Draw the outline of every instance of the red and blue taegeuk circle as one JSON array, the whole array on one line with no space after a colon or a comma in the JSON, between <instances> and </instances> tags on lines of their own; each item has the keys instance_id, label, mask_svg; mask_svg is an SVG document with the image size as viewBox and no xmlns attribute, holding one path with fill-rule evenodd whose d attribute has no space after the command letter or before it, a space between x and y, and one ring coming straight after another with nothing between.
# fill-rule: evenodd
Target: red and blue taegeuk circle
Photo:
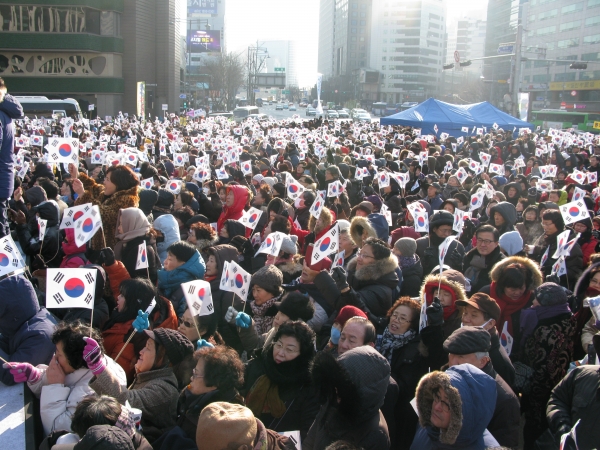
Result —
<instances>
[{"instance_id":1,"label":"red and blue taegeuk circle","mask_svg":"<svg viewBox=\"0 0 600 450\"><path fill-rule=\"evenodd\" d=\"M331 241L330 237L326 237L321 243L319 247L319 250L322 252L326 251L329 247L331 243Z\"/></svg>"},{"instance_id":2,"label":"red and blue taegeuk circle","mask_svg":"<svg viewBox=\"0 0 600 450\"><path fill-rule=\"evenodd\" d=\"M86 218L83 223L82 228L84 232L91 232L93 229L93 222L91 218Z\"/></svg>"},{"instance_id":3,"label":"red and blue taegeuk circle","mask_svg":"<svg viewBox=\"0 0 600 450\"><path fill-rule=\"evenodd\" d=\"M198 291L198 296L201 301L203 301L205 294L206 293L205 288L200 288Z\"/></svg>"},{"instance_id":4,"label":"red and blue taegeuk circle","mask_svg":"<svg viewBox=\"0 0 600 450\"><path fill-rule=\"evenodd\" d=\"M424 218L420 216L419 218L418 216L417 222L420 227L424 227L425 226L425 222Z\"/></svg>"},{"instance_id":5,"label":"red and blue taegeuk circle","mask_svg":"<svg viewBox=\"0 0 600 450\"><path fill-rule=\"evenodd\" d=\"M241 274L237 274L235 278L235 283L237 288L241 288L243 285L243 278Z\"/></svg>"},{"instance_id":6,"label":"red and blue taegeuk circle","mask_svg":"<svg viewBox=\"0 0 600 450\"><path fill-rule=\"evenodd\" d=\"M0 253L0 266L5 267L10 263L10 259L6 254L2 253Z\"/></svg>"},{"instance_id":7,"label":"red and blue taegeuk circle","mask_svg":"<svg viewBox=\"0 0 600 450\"><path fill-rule=\"evenodd\" d=\"M142 250L141 259L142 262L146 262L147 257L146 254L146 250Z\"/></svg>"},{"instance_id":8,"label":"red and blue taegeuk circle","mask_svg":"<svg viewBox=\"0 0 600 450\"><path fill-rule=\"evenodd\" d=\"M580 211L578 207L577 206L574 206L570 207L568 212L570 216L575 217L577 217L580 213Z\"/></svg>"},{"instance_id":9,"label":"red and blue taegeuk circle","mask_svg":"<svg viewBox=\"0 0 600 450\"><path fill-rule=\"evenodd\" d=\"M169 186L171 190L176 190L178 188L178 184L176 183L171 183Z\"/></svg>"},{"instance_id":10,"label":"red and blue taegeuk circle","mask_svg":"<svg viewBox=\"0 0 600 450\"><path fill-rule=\"evenodd\" d=\"M73 220L76 221L81 217L82 217L84 213L82 212L84 211L79 211L75 212L75 213L73 217Z\"/></svg>"},{"instance_id":11,"label":"red and blue taegeuk circle","mask_svg":"<svg viewBox=\"0 0 600 450\"><path fill-rule=\"evenodd\" d=\"M249 220L248 218L249 223L254 223L257 219L258 215L255 213L253 213L249 218Z\"/></svg>"},{"instance_id":12,"label":"red and blue taegeuk circle","mask_svg":"<svg viewBox=\"0 0 600 450\"><path fill-rule=\"evenodd\" d=\"M290 186L288 188L289 192L293 194L294 194L298 191L298 187L294 184L290 184Z\"/></svg>"},{"instance_id":13,"label":"red and blue taegeuk circle","mask_svg":"<svg viewBox=\"0 0 600 450\"><path fill-rule=\"evenodd\" d=\"M64 143L59 146L59 154L64 157L69 157L71 154L72 150L71 146L67 143Z\"/></svg>"},{"instance_id":14,"label":"red and blue taegeuk circle","mask_svg":"<svg viewBox=\"0 0 600 450\"><path fill-rule=\"evenodd\" d=\"M65 283L64 288L65 293L71 298L75 298L79 297L83 294L85 290L85 286L82 280L78 278L71 278Z\"/></svg>"}]
</instances>

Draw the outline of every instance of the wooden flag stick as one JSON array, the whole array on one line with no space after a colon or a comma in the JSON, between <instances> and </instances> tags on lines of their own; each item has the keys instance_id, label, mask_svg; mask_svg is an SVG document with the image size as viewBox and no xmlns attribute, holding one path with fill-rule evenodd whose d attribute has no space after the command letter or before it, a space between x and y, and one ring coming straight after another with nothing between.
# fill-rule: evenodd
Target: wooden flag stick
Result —
<instances>
[{"instance_id":1,"label":"wooden flag stick","mask_svg":"<svg viewBox=\"0 0 600 450\"><path fill-rule=\"evenodd\" d=\"M121 355L125 348L130 342L135 334L136 334L136 330L134 329L130 336L129 336L127 340L119 352L114 360L116 362Z\"/></svg>"},{"instance_id":2,"label":"wooden flag stick","mask_svg":"<svg viewBox=\"0 0 600 450\"><path fill-rule=\"evenodd\" d=\"M93 328L93 320L94 308L91 309L90 327L90 338L92 338Z\"/></svg>"},{"instance_id":3,"label":"wooden flag stick","mask_svg":"<svg viewBox=\"0 0 600 450\"><path fill-rule=\"evenodd\" d=\"M11 367L13 367L12 364L0 356L0 360L2 361Z\"/></svg>"},{"instance_id":4,"label":"wooden flag stick","mask_svg":"<svg viewBox=\"0 0 600 450\"><path fill-rule=\"evenodd\" d=\"M192 320L194 324L196 330L198 334L198 339L202 339L202 336L199 330L198 325L196 320L196 316L192 316Z\"/></svg>"},{"instance_id":5,"label":"wooden flag stick","mask_svg":"<svg viewBox=\"0 0 600 450\"><path fill-rule=\"evenodd\" d=\"M149 280L150 280L149 269L148 265L146 268L147 270L147 275Z\"/></svg>"}]
</instances>

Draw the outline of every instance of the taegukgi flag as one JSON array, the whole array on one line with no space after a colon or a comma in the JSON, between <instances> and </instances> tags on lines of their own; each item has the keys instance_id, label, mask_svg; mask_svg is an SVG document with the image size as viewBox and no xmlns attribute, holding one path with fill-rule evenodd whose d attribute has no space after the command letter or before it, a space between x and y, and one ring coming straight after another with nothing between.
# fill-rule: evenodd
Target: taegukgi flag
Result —
<instances>
[{"instance_id":1,"label":"taegukgi flag","mask_svg":"<svg viewBox=\"0 0 600 450\"><path fill-rule=\"evenodd\" d=\"M82 308L93 309L94 305L94 301L97 269L72 268L66 269L49 269L47 271L46 308Z\"/></svg>"},{"instance_id":2,"label":"taegukgi flag","mask_svg":"<svg viewBox=\"0 0 600 450\"><path fill-rule=\"evenodd\" d=\"M224 268L221 279L220 285L220 289L234 293L240 297L244 301L246 301L249 289L251 278L250 274L240 267L235 261L230 261Z\"/></svg>"},{"instance_id":3,"label":"taegukgi flag","mask_svg":"<svg viewBox=\"0 0 600 450\"><path fill-rule=\"evenodd\" d=\"M212 314L214 312L214 308L211 290L210 283L203 280L194 280L189 282L181 284L182 289L190 312L193 317L198 316L203 316Z\"/></svg>"},{"instance_id":4,"label":"taegukgi flag","mask_svg":"<svg viewBox=\"0 0 600 450\"><path fill-rule=\"evenodd\" d=\"M82 246L91 239L102 226L102 222L99 207L95 205L90 209L75 223L74 231L75 237L75 242L78 247Z\"/></svg>"},{"instance_id":5,"label":"taegukgi flag","mask_svg":"<svg viewBox=\"0 0 600 450\"><path fill-rule=\"evenodd\" d=\"M310 264L313 265L325 258L332 253L336 252L338 249L339 227L337 221L314 245L312 256Z\"/></svg>"},{"instance_id":6,"label":"taegukgi flag","mask_svg":"<svg viewBox=\"0 0 600 450\"><path fill-rule=\"evenodd\" d=\"M262 253L269 254L274 256L278 256L279 254L283 239L286 235L281 232L273 232L268 235L262 243L259 249L256 254Z\"/></svg>"},{"instance_id":7,"label":"taegukgi flag","mask_svg":"<svg viewBox=\"0 0 600 450\"><path fill-rule=\"evenodd\" d=\"M86 213L91 210L93 204L89 203L84 204L75 206L65 209L61 223L59 228L62 229L70 228L74 228L78 220Z\"/></svg>"},{"instance_id":8,"label":"taegukgi flag","mask_svg":"<svg viewBox=\"0 0 600 450\"><path fill-rule=\"evenodd\" d=\"M0 239L0 276L3 276L21 268L26 267L21 254L10 235L8 235Z\"/></svg>"},{"instance_id":9,"label":"taegukgi flag","mask_svg":"<svg viewBox=\"0 0 600 450\"><path fill-rule=\"evenodd\" d=\"M262 210L252 207L248 211L244 211L242 217L238 221L248 228L254 230L263 212Z\"/></svg>"},{"instance_id":10,"label":"taegukgi flag","mask_svg":"<svg viewBox=\"0 0 600 450\"><path fill-rule=\"evenodd\" d=\"M135 269L137 270L147 268L149 267L147 251L146 241L142 241L142 242L138 247L138 252L136 264Z\"/></svg>"}]
</instances>

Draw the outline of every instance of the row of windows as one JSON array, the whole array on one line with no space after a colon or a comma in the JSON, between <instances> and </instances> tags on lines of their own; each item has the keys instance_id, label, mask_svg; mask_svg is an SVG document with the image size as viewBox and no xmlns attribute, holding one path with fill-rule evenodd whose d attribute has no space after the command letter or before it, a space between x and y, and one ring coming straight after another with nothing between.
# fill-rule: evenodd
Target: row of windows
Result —
<instances>
[{"instance_id":1,"label":"row of windows","mask_svg":"<svg viewBox=\"0 0 600 450\"><path fill-rule=\"evenodd\" d=\"M528 32L528 36L533 37L534 35L541 36L552 34L557 32L557 27L554 25L546 27L538 28L536 31L532 30ZM559 26L558 31L562 32L571 31L577 29L581 27L582 21L578 20L576 21L561 23ZM586 19L584 23L586 28L591 27L595 27L600 25L600 16L595 16ZM584 39L585 42L585 36Z\"/></svg>"},{"instance_id":2,"label":"row of windows","mask_svg":"<svg viewBox=\"0 0 600 450\"><path fill-rule=\"evenodd\" d=\"M600 70L596 70L594 71L588 71L577 73L573 71L554 74L554 82L583 81L596 80L600 79ZM524 82L541 83L547 83L552 81L552 74L538 74L530 76L529 75L524 77Z\"/></svg>"}]
</instances>

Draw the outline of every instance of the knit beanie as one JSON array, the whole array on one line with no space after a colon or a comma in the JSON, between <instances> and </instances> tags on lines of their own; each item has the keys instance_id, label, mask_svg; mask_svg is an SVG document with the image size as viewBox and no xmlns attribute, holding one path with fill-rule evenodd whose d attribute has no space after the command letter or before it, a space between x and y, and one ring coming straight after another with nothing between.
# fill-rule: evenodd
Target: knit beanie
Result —
<instances>
[{"instance_id":1,"label":"knit beanie","mask_svg":"<svg viewBox=\"0 0 600 450\"><path fill-rule=\"evenodd\" d=\"M546 282L541 285L536 289L535 294L537 301L543 306L550 306L567 303L567 296L564 288L560 286L555 283L550 282Z\"/></svg>"},{"instance_id":2,"label":"knit beanie","mask_svg":"<svg viewBox=\"0 0 600 450\"><path fill-rule=\"evenodd\" d=\"M172 365L176 365L192 355L194 350L194 346L186 336L179 332L180 331L164 328L157 328L153 330L145 330L145 334L152 339L157 342L165 348L165 352Z\"/></svg>"},{"instance_id":3,"label":"knit beanie","mask_svg":"<svg viewBox=\"0 0 600 450\"><path fill-rule=\"evenodd\" d=\"M367 315L361 310L354 306L348 305L342 308L334 321L341 325L342 329L345 324L350 318L358 316L363 318L368 319Z\"/></svg>"},{"instance_id":4,"label":"knit beanie","mask_svg":"<svg viewBox=\"0 0 600 450\"><path fill-rule=\"evenodd\" d=\"M256 285L274 295L279 295L281 292L281 287L283 283L283 275L279 268L274 265L270 265L261 268L252 275L250 286Z\"/></svg>"},{"instance_id":5,"label":"knit beanie","mask_svg":"<svg viewBox=\"0 0 600 450\"><path fill-rule=\"evenodd\" d=\"M302 320L307 322L313 318L315 309L308 296L294 290L286 295L281 302L275 302L275 305L279 311L287 316L292 320Z\"/></svg>"},{"instance_id":6,"label":"knit beanie","mask_svg":"<svg viewBox=\"0 0 600 450\"><path fill-rule=\"evenodd\" d=\"M283 252L293 255L297 254L297 248L296 244L298 240L298 237L294 235L285 235L282 240L280 251Z\"/></svg>"},{"instance_id":7,"label":"knit beanie","mask_svg":"<svg viewBox=\"0 0 600 450\"><path fill-rule=\"evenodd\" d=\"M202 411L199 418L196 433L196 441L198 450L253 448L258 428L256 419L251 410L241 405L224 402L213 402L205 407Z\"/></svg>"},{"instance_id":8,"label":"knit beanie","mask_svg":"<svg viewBox=\"0 0 600 450\"><path fill-rule=\"evenodd\" d=\"M397 240L394 245L396 249L400 252L403 257L409 257L415 254L417 248L417 244L415 239L407 237L405 237Z\"/></svg>"},{"instance_id":9,"label":"knit beanie","mask_svg":"<svg viewBox=\"0 0 600 450\"><path fill-rule=\"evenodd\" d=\"M149 215L152 211L153 208L158 200L158 194L155 190L142 189L139 193L139 208L143 211L145 215Z\"/></svg>"}]
</instances>

